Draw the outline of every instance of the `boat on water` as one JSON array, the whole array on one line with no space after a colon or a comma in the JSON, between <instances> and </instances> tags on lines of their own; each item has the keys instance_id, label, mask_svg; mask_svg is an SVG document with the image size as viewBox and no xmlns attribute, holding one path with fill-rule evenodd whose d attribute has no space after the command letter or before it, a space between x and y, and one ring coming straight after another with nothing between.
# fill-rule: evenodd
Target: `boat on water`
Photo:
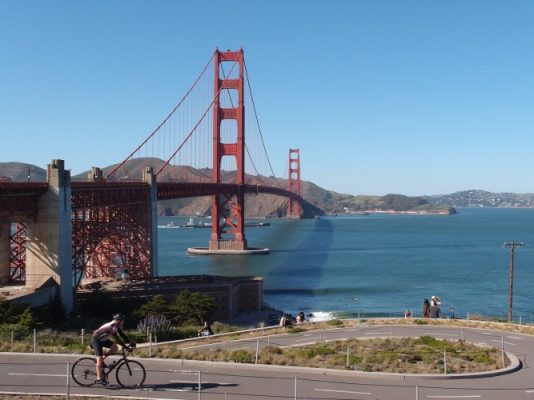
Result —
<instances>
[{"instance_id":1,"label":"boat on water","mask_svg":"<svg viewBox=\"0 0 534 400\"><path fill-rule=\"evenodd\" d=\"M206 222L198 221L200 222L195 222L193 218L190 218L186 224L182 225L180 225L180 227L189 228L207 228L212 227L212 223L210 222Z\"/></svg>"},{"instance_id":2,"label":"boat on water","mask_svg":"<svg viewBox=\"0 0 534 400\"><path fill-rule=\"evenodd\" d=\"M252 222L250 223L245 223L245 227L267 227L271 225L270 223L266 222Z\"/></svg>"},{"instance_id":3,"label":"boat on water","mask_svg":"<svg viewBox=\"0 0 534 400\"><path fill-rule=\"evenodd\" d=\"M158 228L165 228L163 229L172 228L177 228L181 227L173 222L175 221L172 221L164 225L158 225Z\"/></svg>"},{"instance_id":4,"label":"boat on water","mask_svg":"<svg viewBox=\"0 0 534 400\"><path fill-rule=\"evenodd\" d=\"M195 221L193 217L192 217L184 224L177 225L173 220L165 225L159 225L158 228L211 228L213 223L200 220ZM245 223L245 227L267 227L271 225L270 223L266 222L248 222L250 223Z\"/></svg>"}]
</instances>

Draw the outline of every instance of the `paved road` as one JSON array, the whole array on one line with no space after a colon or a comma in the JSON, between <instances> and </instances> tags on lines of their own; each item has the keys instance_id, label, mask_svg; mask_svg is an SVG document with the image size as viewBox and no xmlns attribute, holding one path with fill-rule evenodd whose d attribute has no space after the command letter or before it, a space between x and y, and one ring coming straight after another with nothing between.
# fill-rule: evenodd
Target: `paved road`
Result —
<instances>
[{"instance_id":1,"label":"paved road","mask_svg":"<svg viewBox=\"0 0 534 400\"><path fill-rule=\"evenodd\" d=\"M340 371L268 366L169 360L141 359L148 371L148 376L143 389L135 390L122 389L117 386L82 388L71 381L68 386L67 362L73 362L79 357L63 355L0 353L0 392L11 392L88 394L148 399L216 400L249 399L279 400L284 399L314 400L323 399L403 399L468 399L509 400L534 399L534 336L466 328L412 325L414 326L367 326L263 337L259 344L256 339L235 341L223 345L228 348L248 348L255 351L257 344L261 347L270 344L285 346L303 345L316 342L361 337L417 336L430 335L440 338L457 339L464 337L469 342L482 343L500 348L503 342L506 351L516 355L523 367L515 372L489 377L473 377L458 379L442 376L420 376L362 373L354 371ZM200 394L198 390L199 378L202 383ZM209 347L222 347L218 344Z\"/></svg>"}]
</instances>

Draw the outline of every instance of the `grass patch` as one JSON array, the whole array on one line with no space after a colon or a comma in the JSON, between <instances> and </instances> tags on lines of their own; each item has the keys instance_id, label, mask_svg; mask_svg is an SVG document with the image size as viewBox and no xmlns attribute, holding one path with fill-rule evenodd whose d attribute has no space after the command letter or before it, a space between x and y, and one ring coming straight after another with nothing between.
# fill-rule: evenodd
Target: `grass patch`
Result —
<instances>
[{"instance_id":1,"label":"grass patch","mask_svg":"<svg viewBox=\"0 0 534 400\"><path fill-rule=\"evenodd\" d=\"M446 357L447 373L478 372L500 369L502 360L500 349L481 347L461 341L440 340L430 336L416 338L356 339L315 344L301 347L281 348L272 345L261 349L258 355L258 364L299 366L320 368L351 369L363 371L405 373L424 373L439 374L444 373L444 357ZM166 351L159 349L156 355L161 358L171 354L180 358L210 361L222 361L244 363L254 363L256 358L255 352L243 349L231 351L220 349L212 350L182 350Z\"/></svg>"}]
</instances>

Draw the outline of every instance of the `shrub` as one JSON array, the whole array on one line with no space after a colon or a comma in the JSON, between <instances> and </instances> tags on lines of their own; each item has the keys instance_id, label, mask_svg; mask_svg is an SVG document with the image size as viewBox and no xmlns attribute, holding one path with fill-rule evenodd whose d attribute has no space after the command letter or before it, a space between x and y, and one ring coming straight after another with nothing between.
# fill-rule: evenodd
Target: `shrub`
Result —
<instances>
[{"instance_id":1,"label":"shrub","mask_svg":"<svg viewBox=\"0 0 534 400\"><path fill-rule=\"evenodd\" d=\"M342 326L344 325L343 321L342 321L338 319L327 320L327 324L333 326Z\"/></svg>"},{"instance_id":2,"label":"shrub","mask_svg":"<svg viewBox=\"0 0 534 400\"><path fill-rule=\"evenodd\" d=\"M139 322L137 327L138 331L145 333L148 337L149 332L157 335L158 340L165 340L171 337L173 329L170 321L168 321L164 315L154 316L156 315L148 315Z\"/></svg>"},{"instance_id":3,"label":"shrub","mask_svg":"<svg viewBox=\"0 0 534 400\"><path fill-rule=\"evenodd\" d=\"M231 360L237 363L251 363L253 362L253 358L252 354L247 351L243 349L239 349L231 352L230 357Z\"/></svg>"},{"instance_id":4,"label":"shrub","mask_svg":"<svg viewBox=\"0 0 534 400\"><path fill-rule=\"evenodd\" d=\"M299 327L291 327L287 329L288 334L289 333L297 333L306 332L306 329Z\"/></svg>"}]
</instances>

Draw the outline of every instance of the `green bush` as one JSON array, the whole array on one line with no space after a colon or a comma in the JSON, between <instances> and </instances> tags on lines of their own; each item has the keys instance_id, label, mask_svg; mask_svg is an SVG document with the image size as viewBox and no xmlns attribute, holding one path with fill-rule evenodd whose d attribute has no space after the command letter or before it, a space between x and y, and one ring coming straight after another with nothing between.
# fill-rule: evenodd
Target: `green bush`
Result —
<instances>
[{"instance_id":1,"label":"green bush","mask_svg":"<svg viewBox=\"0 0 534 400\"><path fill-rule=\"evenodd\" d=\"M322 346L318 347L311 347L301 348L297 350L297 354L301 357L303 357L309 359L313 358L317 356L322 356L332 354L336 353L335 352L331 347L327 346Z\"/></svg>"},{"instance_id":2,"label":"green bush","mask_svg":"<svg viewBox=\"0 0 534 400\"><path fill-rule=\"evenodd\" d=\"M291 327L287 329L288 334L289 333L297 333L306 332L306 329L299 327Z\"/></svg>"},{"instance_id":3,"label":"green bush","mask_svg":"<svg viewBox=\"0 0 534 400\"><path fill-rule=\"evenodd\" d=\"M252 354L247 351L243 349L239 349L231 352L230 357L231 361L233 361L237 363L253 363L253 358Z\"/></svg>"},{"instance_id":4,"label":"green bush","mask_svg":"<svg viewBox=\"0 0 534 400\"><path fill-rule=\"evenodd\" d=\"M328 320L327 323L328 325L335 326L339 327L344 325L343 321L342 321L338 319L331 319L333 320Z\"/></svg>"}]
</instances>

